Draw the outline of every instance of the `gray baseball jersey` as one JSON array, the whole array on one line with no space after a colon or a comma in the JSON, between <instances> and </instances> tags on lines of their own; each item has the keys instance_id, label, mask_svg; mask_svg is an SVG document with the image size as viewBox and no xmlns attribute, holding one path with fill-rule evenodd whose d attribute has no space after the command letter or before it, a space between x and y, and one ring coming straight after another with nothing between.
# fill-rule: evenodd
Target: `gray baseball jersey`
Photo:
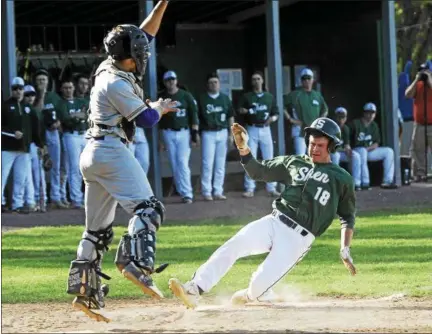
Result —
<instances>
[{"instance_id":1,"label":"gray baseball jersey","mask_svg":"<svg viewBox=\"0 0 432 334\"><path fill-rule=\"evenodd\" d=\"M127 137L119 125L124 117L130 122L146 108L143 98L143 90L136 82L135 76L131 73L124 72L113 66L110 57L100 65L96 73L95 83L90 95L90 119L95 125L87 131L86 136L89 140L80 157L80 169L86 185L85 201L86 217L86 229L94 231L105 229L113 222L118 202L128 213L132 214L136 206L153 195L152 189L144 172L139 163L128 148L121 140ZM101 124L110 127L106 130L96 125Z\"/></svg>"}]
</instances>

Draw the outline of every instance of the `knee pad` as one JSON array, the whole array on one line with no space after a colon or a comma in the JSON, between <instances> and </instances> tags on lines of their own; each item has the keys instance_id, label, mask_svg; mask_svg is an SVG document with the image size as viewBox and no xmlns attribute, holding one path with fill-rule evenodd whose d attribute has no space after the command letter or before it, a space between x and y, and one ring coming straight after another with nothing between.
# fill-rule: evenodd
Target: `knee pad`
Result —
<instances>
[{"instance_id":1,"label":"knee pad","mask_svg":"<svg viewBox=\"0 0 432 334\"><path fill-rule=\"evenodd\" d=\"M134 213L135 215L140 217L143 220L154 225L157 231L162 224L165 218L165 208L163 204L153 196L149 199L141 203L135 208Z\"/></svg>"},{"instance_id":2,"label":"knee pad","mask_svg":"<svg viewBox=\"0 0 432 334\"><path fill-rule=\"evenodd\" d=\"M118 269L122 271L125 266L132 261L140 268L152 273L154 270L156 247L156 232L164 220L164 215L165 209L162 203L154 197L150 200L142 203L136 207L134 216L130 219L128 227L128 233L122 236L118 248L115 261Z\"/></svg>"},{"instance_id":3,"label":"knee pad","mask_svg":"<svg viewBox=\"0 0 432 334\"><path fill-rule=\"evenodd\" d=\"M84 246L86 241L91 243L93 245L96 252L96 260L100 260L105 252L109 250L108 246L112 243L114 236L114 232L111 225L104 230L96 231L85 230L82 236L82 246ZM94 260L94 255L90 258L86 258L89 260Z\"/></svg>"}]
</instances>

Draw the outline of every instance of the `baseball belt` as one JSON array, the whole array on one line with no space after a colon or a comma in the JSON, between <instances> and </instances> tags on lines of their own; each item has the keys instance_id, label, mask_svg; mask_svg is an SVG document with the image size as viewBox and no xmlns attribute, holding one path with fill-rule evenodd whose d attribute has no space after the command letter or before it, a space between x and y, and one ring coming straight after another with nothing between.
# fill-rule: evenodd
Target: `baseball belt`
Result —
<instances>
[{"instance_id":1,"label":"baseball belt","mask_svg":"<svg viewBox=\"0 0 432 334\"><path fill-rule=\"evenodd\" d=\"M276 210L273 210L272 215L283 223L290 228L298 232L303 236L307 236L310 232L309 232L297 223L292 219Z\"/></svg>"}]
</instances>

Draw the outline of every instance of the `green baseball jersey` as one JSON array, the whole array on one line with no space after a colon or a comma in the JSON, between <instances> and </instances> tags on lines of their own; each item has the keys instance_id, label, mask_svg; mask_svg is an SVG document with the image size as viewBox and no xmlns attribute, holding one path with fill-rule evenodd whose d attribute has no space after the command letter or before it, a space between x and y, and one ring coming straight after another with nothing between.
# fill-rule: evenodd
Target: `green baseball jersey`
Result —
<instances>
[{"instance_id":1,"label":"green baseball jersey","mask_svg":"<svg viewBox=\"0 0 432 334\"><path fill-rule=\"evenodd\" d=\"M345 145L351 145L350 142L350 128L345 124L341 127L341 144L338 148L337 150L339 151L343 151Z\"/></svg>"},{"instance_id":2,"label":"green baseball jersey","mask_svg":"<svg viewBox=\"0 0 432 334\"><path fill-rule=\"evenodd\" d=\"M248 92L242 96L239 102L239 108L244 108L248 110L248 113L244 115L245 122L250 125L255 124L264 124L271 116L278 115L278 109L273 95L267 92L258 93L252 92Z\"/></svg>"},{"instance_id":3,"label":"green baseball jersey","mask_svg":"<svg viewBox=\"0 0 432 334\"><path fill-rule=\"evenodd\" d=\"M88 106L89 106L90 100L90 95L86 95L82 97L78 97L83 100L84 100L87 105ZM149 95L145 95L143 96L147 96ZM78 98L77 96L76 98Z\"/></svg>"},{"instance_id":4,"label":"green baseball jersey","mask_svg":"<svg viewBox=\"0 0 432 334\"><path fill-rule=\"evenodd\" d=\"M200 96L198 100L198 111L200 127L201 130L216 130L225 129L229 127L228 120L229 118L233 117L233 107L231 102L228 96L220 92L216 98L212 98L208 93L205 93Z\"/></svg>"},{"instance_id":5,"label":"green baseball jersey","mask_svg":"<svg viewBox=\"0 0 432 334\"><path fill-rule=\"evenodd\" d=\"M328 107L323 97L320 92L313 90L308 92L303 89L298 89L291 92L283 97L284 101L284 107L290 114L294 119L300 120L303 124L303 128L311 125L313 121L320 117L325 117L328 111Z\"/></svg>"},{"instance_id":6,"label":"green baseball jersey","mask_svg":"<svg viewBox=\"0 0 432 334\"><path fill-rule=\"evenodd\" d=\"M280 197L273 202L273 207L292 219L316 236L320 236L331 224L337 214L340 218L342 227L353 228L355 221L355 210L356 200L353 179L349 173L342 168L332 163L314 163L310 157L305 155L281 156L272 159L259 162L250 154L242 158L243 167L249 176L256 181L284 183L286 187Z\"/></svg>"},{"instance_id":7,"label":"green baseball jersey","mask_svg":"<svg viewBox=\"0 0 432 334\"><path fill-rule=\"evenodd\" d=\"M40 137L41 133L40 128L40 122L38 118L36 110L31 105L20 103L13 99L9 99L3 103L2 110L2 119L1 126L2 132L13 134L17 131L23 132L23 136L20 140L13 137L2 134L2 150L9 151L29 152L30 145L33 141L37 146L42 147L43 145Z\"/></svg>"},{"instance_id":8,"label":"green baseball jersey","mask_svg":"<svg viewBox=\"0 0 432 334\"><path fill-rule=\"evenodd\" d=\"M178 103L176 107L180 109L177 113L172 112L168 113L162 116L161 120L159 121L159 125L161 129L175 129L188 128L193 125L199 125L198 119L197 104L192 95L188 92L184 90L180 89L174 94L170 95L167 91L163 91L160 97L165 99L169 98L173 101L177 101Z\"/></svg>"},{"instance_id":9,"label":"green baseball jersey","mask_svg":"<svg viewBox=\"0 0 432 334\"><path fill-rule=\"evenodd\" d=\"M44 99L44 107L42 110L42 114L44 122L45 127L48 129L58 120L58 114L57 116L58 108L58 104L60 101L60 97L54 92L46 92Z\"/></svg>"},{"instance_id":10,"label":"green baseball jersey","mask_svg":"<svg viewBox=\"0 0 432 334\"><path fill-rule=\"evenodd\" d=\"M375 143L380 144L380 131L377 123L373 121L367 126L364 124L361 118L353 120L353 121L350 127L352 132L352 135L354 143L354 147L368 147Z\"/></svg>"},{"instance_id":11,"label":"green baseball jersey","mask_svg":"<svg viewBox=\"0 0 432 334\"><path fill-rule=\"evenodd\" d=\"M61 99L58 105L58 118L62 125L63 132L81 131L83 132L88 129L88 124L86 119L82 119L74 118L72 114L82 112L87 112L88 107L88 103L84 99L80 98L76 98L69 100Z\"/></svg>"}]
</instances>

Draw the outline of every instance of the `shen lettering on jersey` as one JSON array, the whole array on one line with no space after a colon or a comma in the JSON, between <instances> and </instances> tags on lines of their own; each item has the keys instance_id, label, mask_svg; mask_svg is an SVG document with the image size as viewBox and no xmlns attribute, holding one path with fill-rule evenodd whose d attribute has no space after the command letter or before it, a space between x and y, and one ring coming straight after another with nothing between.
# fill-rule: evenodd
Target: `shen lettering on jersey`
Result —
<instances>
[{"instance_id":1,"label":"shen lettering on jersey","mask_svg":"<svg viewBox=\"0 0 432 334\"><path fill-rule=\"evenodd\" d=\"M250 108L249 111L250 114L256 114L256 112L261 111L267 111L268 109L267 105L261 104L255 102L253 103L252 104L253 108Z\"/></svg>"},{"instance_id":2,"label":"shen lettering on jersey","mask_svg":"<svg viewBox=\"0 0 432 334\"><path fill-rule=\"evenodd\" d=\"M303 167L299 168L298 173L293 179L297 182L302 182L306 181L310 178L311 178L316 181L324 183L328 183L330 180L328 175L329 174L318 171L314 172L314 170L307 167Z\"/></svg>"},{"instance_id":3,"label":"shen lettering on jersey","mask_svg":"<svg viewBox=\"0 0 432 334\"><path fill-rule=\"evenodd\" d=\"M369 146L373 144L372 141L372 136L371 134L367 134L367 136L364 132L360 132L357 139L360 142L366 142Z\"/></svg>"},{"instance_id":4,"label":"shen lettering on jersey","mask_svg":"<svg viewBox=\"0 0 432 334\"><path fill-rule=\"evenodd\" d=\"M214 113L223 112L223 107L219 106L215 106L212 104L207 104L206 106L206 110L207 114Z\"/></svg>"}]
</instances>

